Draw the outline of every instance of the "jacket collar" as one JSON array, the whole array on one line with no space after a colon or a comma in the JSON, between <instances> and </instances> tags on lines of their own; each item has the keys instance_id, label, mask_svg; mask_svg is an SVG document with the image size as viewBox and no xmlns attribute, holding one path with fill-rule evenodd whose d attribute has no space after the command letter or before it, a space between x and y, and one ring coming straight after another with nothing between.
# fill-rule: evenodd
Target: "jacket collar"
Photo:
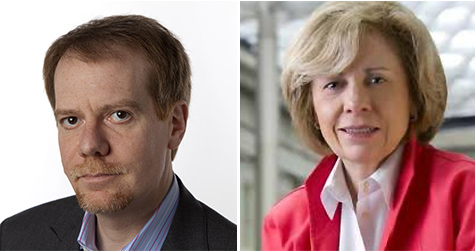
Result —
<instances>
[{"instance_id":1,"label":"jacket collar","mask_svg":"<svg viewBox=\"0 0 475 251\"><path fill-rule=\"evenodd\" d=\"M338 204L333 220L329 218L320 199L320 194L329 175L337 159L336 155L332 155L324 158L313 172L309 176L305 183L309 204L310 218L311 250L338 250L341 214L341 203Z\"/></svg>"},{"instance_id":2,"label":"jacket collar","mask_svg":"<svg viewBox=\"0 0 475 251\"><path fill-rule=\"evenodd\" d=\"M200 204L186 188L178 176L176 176L180 192L178 206L168 233L161 250L208 250L206 216L203 208ZM62 204L62 210L68 213L58 215L58 219L54 223L50 225L51 230L57 235L59 241L64 244L64 250L79 250L80 247L77 241L84 212L77 203L75 196L72 196L67 200L68 205Z\"/></svg>"},{"instance_id":3,"label":"jacket collar","mask_svg":"<svg viewBox=\"0 0 475 251\"><path fill-rule=\"evenodd\" d=\"M180 191L179 203L168 233L161 250L208 250L209 248L207 242L207 234L206 215L201 205L185 187L180 179L176 175Z\"/></svg>"},{"instance_id":4,"label":"jacket collar","mask_svg":"<svg viewBox=\"0 0 475 251\"><path fill-rule=\"evenodd\" d=\"M84 212L78 205L77 200L75 196L71 196L66 199L61 205L60 203L61 208L57 209L53 209L50 211L57 212L62 212L60 213L56 213L57 217L49 226L50 228L55 234L65 250L79 250L80 247L76 240L80 230L82 219Z\"/></svg>"},{"instance_id":5,"label":"jacket collar","mask_svg":"<svg viewBox=\"0 0 475 251\"><path fill-rule=\"evenodd\" d=\"M424 181L417 181L415 177L427 177L429 176L422 173L426 171L423 165L419 165L417 162L424 158L422 151L423 147L418 144L414 136L406 145L402 159L400 173L396 184L395 191L391 207L385 224L386 224L380 246L381 250L393 249L397 247L398 241L392 236L397 236L401 234L401 231L407 231L407 229L414 229L410 225L412 221L403 220L412 218L411 214L417 214L416 210L422 210L425 201L424 196L417 195L422 192L427 185ZM420 206L412 206L414 196L420 198L417 200ZM402 234L407 236L407 234L403 233ZM411 208L411 210L406 209Z\"/></svg>"},{"instance_id":6,"label":"jacket collar","mask_svg":"<svg viewBox=\"0 0 475 251\"><path fill-rule=\"evenodd\" d=\"M333 220L329 218L323 206L320 198L320 194L329 175L337 159L337 155L331 155L322 159L320 163L309 176L305 182L305 188L308 196L310 215L310 229L312 250L338 250L339 244L340 225L341 217L341 203L339 203ZM400 171L395 188L393 200L391 206L388 216L380 247L382 250L390 248L393 241L391 237L396 229L399 218L403 217L401 213L403 206L407 200L408 191L414 184L413 180L415 172L416 157L420 149L415 138L406 143L402 158Z\"/></svg>"}]
</instances>

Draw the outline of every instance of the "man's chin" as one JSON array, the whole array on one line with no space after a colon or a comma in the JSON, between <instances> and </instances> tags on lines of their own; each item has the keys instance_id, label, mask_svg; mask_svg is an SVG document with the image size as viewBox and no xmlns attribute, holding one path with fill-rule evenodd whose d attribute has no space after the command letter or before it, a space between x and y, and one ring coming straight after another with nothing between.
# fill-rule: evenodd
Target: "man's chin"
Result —
<instances>
[{"instance_id":1,"label":"man's chin","mask_svg":"<svg viewBox=\"0 0 475 251\"><path fill-rule=\"evenodd\" d=\"M129 191L116 191L112 192L106 191L98 191L88 192L76 191L76 195L78 203L83 210L89 213L94 214L108 214L118 212L128 207L132 201L132 197Z\"/></svg>"}]
</instances>

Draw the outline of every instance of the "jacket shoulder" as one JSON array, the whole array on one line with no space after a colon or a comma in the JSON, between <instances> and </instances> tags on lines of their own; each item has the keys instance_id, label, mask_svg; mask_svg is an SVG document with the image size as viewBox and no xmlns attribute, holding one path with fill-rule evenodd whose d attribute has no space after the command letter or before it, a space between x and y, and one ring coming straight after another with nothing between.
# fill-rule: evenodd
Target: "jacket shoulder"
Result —
<instances>
[{"instance_id":1,"label":"jacket shoulder","mask_svg":"<svg viewBox=\"0 0 475 251\"><path fill-rule=\"evenodd\" d=\"M429 145L426 146L423 146L424 157L423 163L432 163L433 171L437 173L442 172L446 174L441 176L443 177L452 178L452 175L461 175L470 174L475 175L475 160L465 155L458 153L450 152L437 149Z\"/></svg>"},{"instance_id":2,"label":"jacket shoulder","mask_svg":"<svg viewBox=\"0 0 475 251\"><path fill-rule=\"evenodd\" d=\"M268 212L265 218L265 221L271 220L281 227L288 227L284 225L293 224L300 224L308 220L309 215L308 211L309 207L306 189L305 185L301 185L293 190L274 205L272 209Z\"/></svg>"},{"instance_id":3,"label":"jacket shoulder","mask_svg":"<svg viewBox=\"0 0 475 251\"><path fill-rule=\"evenodd\" d=\"M0 227L0 249L62 249L67 248L61 242L69 237L62 234L66 233L72 236L68 239L76 239L79 232L83 211L78 205L75 196L65 198L40 205L24 211L4 220ZM57 232L64 229L64 232ZM73 243L75 246L78 242Z\"/></svg>"},{"instance_id":4,"label":"jacket shoulder","mask_svg":"<svg viewBox=\"0 0 475 251\"><path fill-rule=\"evenodd\" d=\"M267 214L265 218L266 223L272 222L280 227L297 227L303 223L308 223L309 219L309 198L314 203L319 203L319 197L327 178L331 171L337 158L334 154L333 155L325 156L308 176L303 185L297 187L275 204L271 210Z\"/></svg>"},{"instance_id":5,"label":"jacket shoulder","mask_svg":"<svg viewBox=\"0 0 475 251\"><path fill-rule=\"evenodd\" d=\"M207 221L208 237L208 242L210 246L210 250L237 250L237 226L214 210L209 207L204 203L200 202L206 216Z\"/></svg>"},{"instance_id":6,"label":"jacket shoulder","mask_svg":"<svg viewBox=\"0 0 475 251\"><path fill-rule=\"evenodd\" d=\"M237 228L235 224L226 219L217 212L209 207L204 203L196 199L188 190L181 181L176 175L180 191L178 206L168 233L161 250L237 250Z\"/></svg>"},{"instance_id":7,"label":"jacket shoulder","mask_svg":"<svg viewBox=\"0 0 475 251\"><path fill-rule=\"evenodd\" d=\"M310 222L309 205L306 185L302 185L291 192L274 205L274 206L265 216L262 228L262 250L287 250L292 249L305 250L309 250L310 246L308 242L310 234Z\"/></svg>"}]
</instances>

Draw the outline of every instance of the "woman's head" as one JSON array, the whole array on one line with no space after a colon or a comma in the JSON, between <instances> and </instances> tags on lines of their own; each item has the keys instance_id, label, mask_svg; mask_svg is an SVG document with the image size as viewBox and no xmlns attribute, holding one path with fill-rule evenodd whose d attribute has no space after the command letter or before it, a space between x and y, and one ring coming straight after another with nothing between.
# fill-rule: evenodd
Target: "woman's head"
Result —
<instances>
[{"instance_id":1,"label":"woman's head","mask_svg":"<svg viewBox=\"0 0 475 251\"><path fill-rule=\"evenodd\" d=\"M344 73L352 72L348 69L354 69L355 60L364 56L362 50L368 42L368 37L376 37L381 41L385 41L397 57L405 75L405 82L408 95L407 102L408 112L406 129L401 137L412 131L421 142L427 142L431 140L437 131L443 119L443 113L445 109L447 92L444 72L435 46L426 27L406 8L395 2L330 2L324 4L314 12L294 44L290 47L283 67L282 82L283 95L288 105L294 123L302 137L315 151L324 154L332 151L329 146L327 138L319 128L329 125L320 125L318 113L332 105L328 102L315 103L316 94L314 88L318 79L340 76L346 87L352 88L351 81L358 78L350 78ZM333 126L333 130L337 133L338 128Z\"/></svg>"}]
</instances>

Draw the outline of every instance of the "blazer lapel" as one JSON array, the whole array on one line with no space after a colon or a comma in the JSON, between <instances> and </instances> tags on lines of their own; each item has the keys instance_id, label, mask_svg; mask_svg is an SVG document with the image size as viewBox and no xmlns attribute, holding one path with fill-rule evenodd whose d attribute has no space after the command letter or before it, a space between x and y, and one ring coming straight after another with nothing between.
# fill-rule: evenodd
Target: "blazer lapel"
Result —
<instances>
[{"instance_id":1,"label":"blazer lapel","mask_svg":"<svg viewBox=\"0 0 475 251\"><path fill-rule=\"evenodd\" d=\"M408 235L407 230L416 228L418 217L423 214L424 206L427 200L428 188L427 181L423 179L429 175L424 174L425 170L425 166L420 162L424 157L420 147L418 146L415 138L412 138L406 145L402 160L400 173L396 184L395 191L391 207L386 222L386 224L380 246L380 250L406 249L412 244L417 243L416 236Z\"/></svg>"},{"instance_id":2,"label":"blazer lapel","mask_svg":"<svg viewBox=\"0 0 475 251\"><path fill-rule=\"evenodd\" d=\"M426 204L428 191L427 180L423 179L428 176L425 172L428 172L425 167L430 161L426 160L416 139L412 138L407 144L402 158L401 169L395 189L393 201L386 222L386 224L380 246L380 250L398 250L419 243L416 236L407 236L407 229L413 229L417 227L417 220L411 220L422 215ZM341 216L341 203L339 203L333 220L329 219L321 202L320 194L327 179L336 160L336 155L324 158L307 180L305 184L308 197L311 223L310 228L312 250L338 250L339 246L339 239Z\"/></svg>"},{"instance_id":3,"label":"blazer lapel","mask_svg":"<svg viewBox=\"0 0 475 251\"><path fill-rule=\"evenodd\" d=\"M80 247L77 241L78 236L80 231L82 220L84 212L77 203L75 196L73 196L67 201L68 205L63 204L62 213L57 213L57 220L52 224L48 227L55 233L53 234L57 236L59 242L62 243L64 250L79 250Z\"/></svg>"},{"instance_id":4,"label":"blazer lapel","mask_svg":"<svg viewBox=\"0 0 475 251\"><path fill-rule=\"evenodd\" d=\"M336 156L332 155L323 159L314 172L311 173L305 184L308 197L310 214L310 228L311 250L338 250L339 244L339 239L341 216L341 203L339 203L333 219L329 218L323 206L320 198L320 194L336 160Z\"/></svg>"},{"instance_id":5,"label":"blazer lapel","mask_svg":"<svg viewBox=\"0 0 475 251\"><path fill-rule=\"evenodd\" d=\"M178 184L180 190L178 206L168 233L161 250L208 250L206 238L207 231L206 226L206 218L202 207L199 203L184 186L180 179L177 177Z\"/></svg>"}]
</instances>

